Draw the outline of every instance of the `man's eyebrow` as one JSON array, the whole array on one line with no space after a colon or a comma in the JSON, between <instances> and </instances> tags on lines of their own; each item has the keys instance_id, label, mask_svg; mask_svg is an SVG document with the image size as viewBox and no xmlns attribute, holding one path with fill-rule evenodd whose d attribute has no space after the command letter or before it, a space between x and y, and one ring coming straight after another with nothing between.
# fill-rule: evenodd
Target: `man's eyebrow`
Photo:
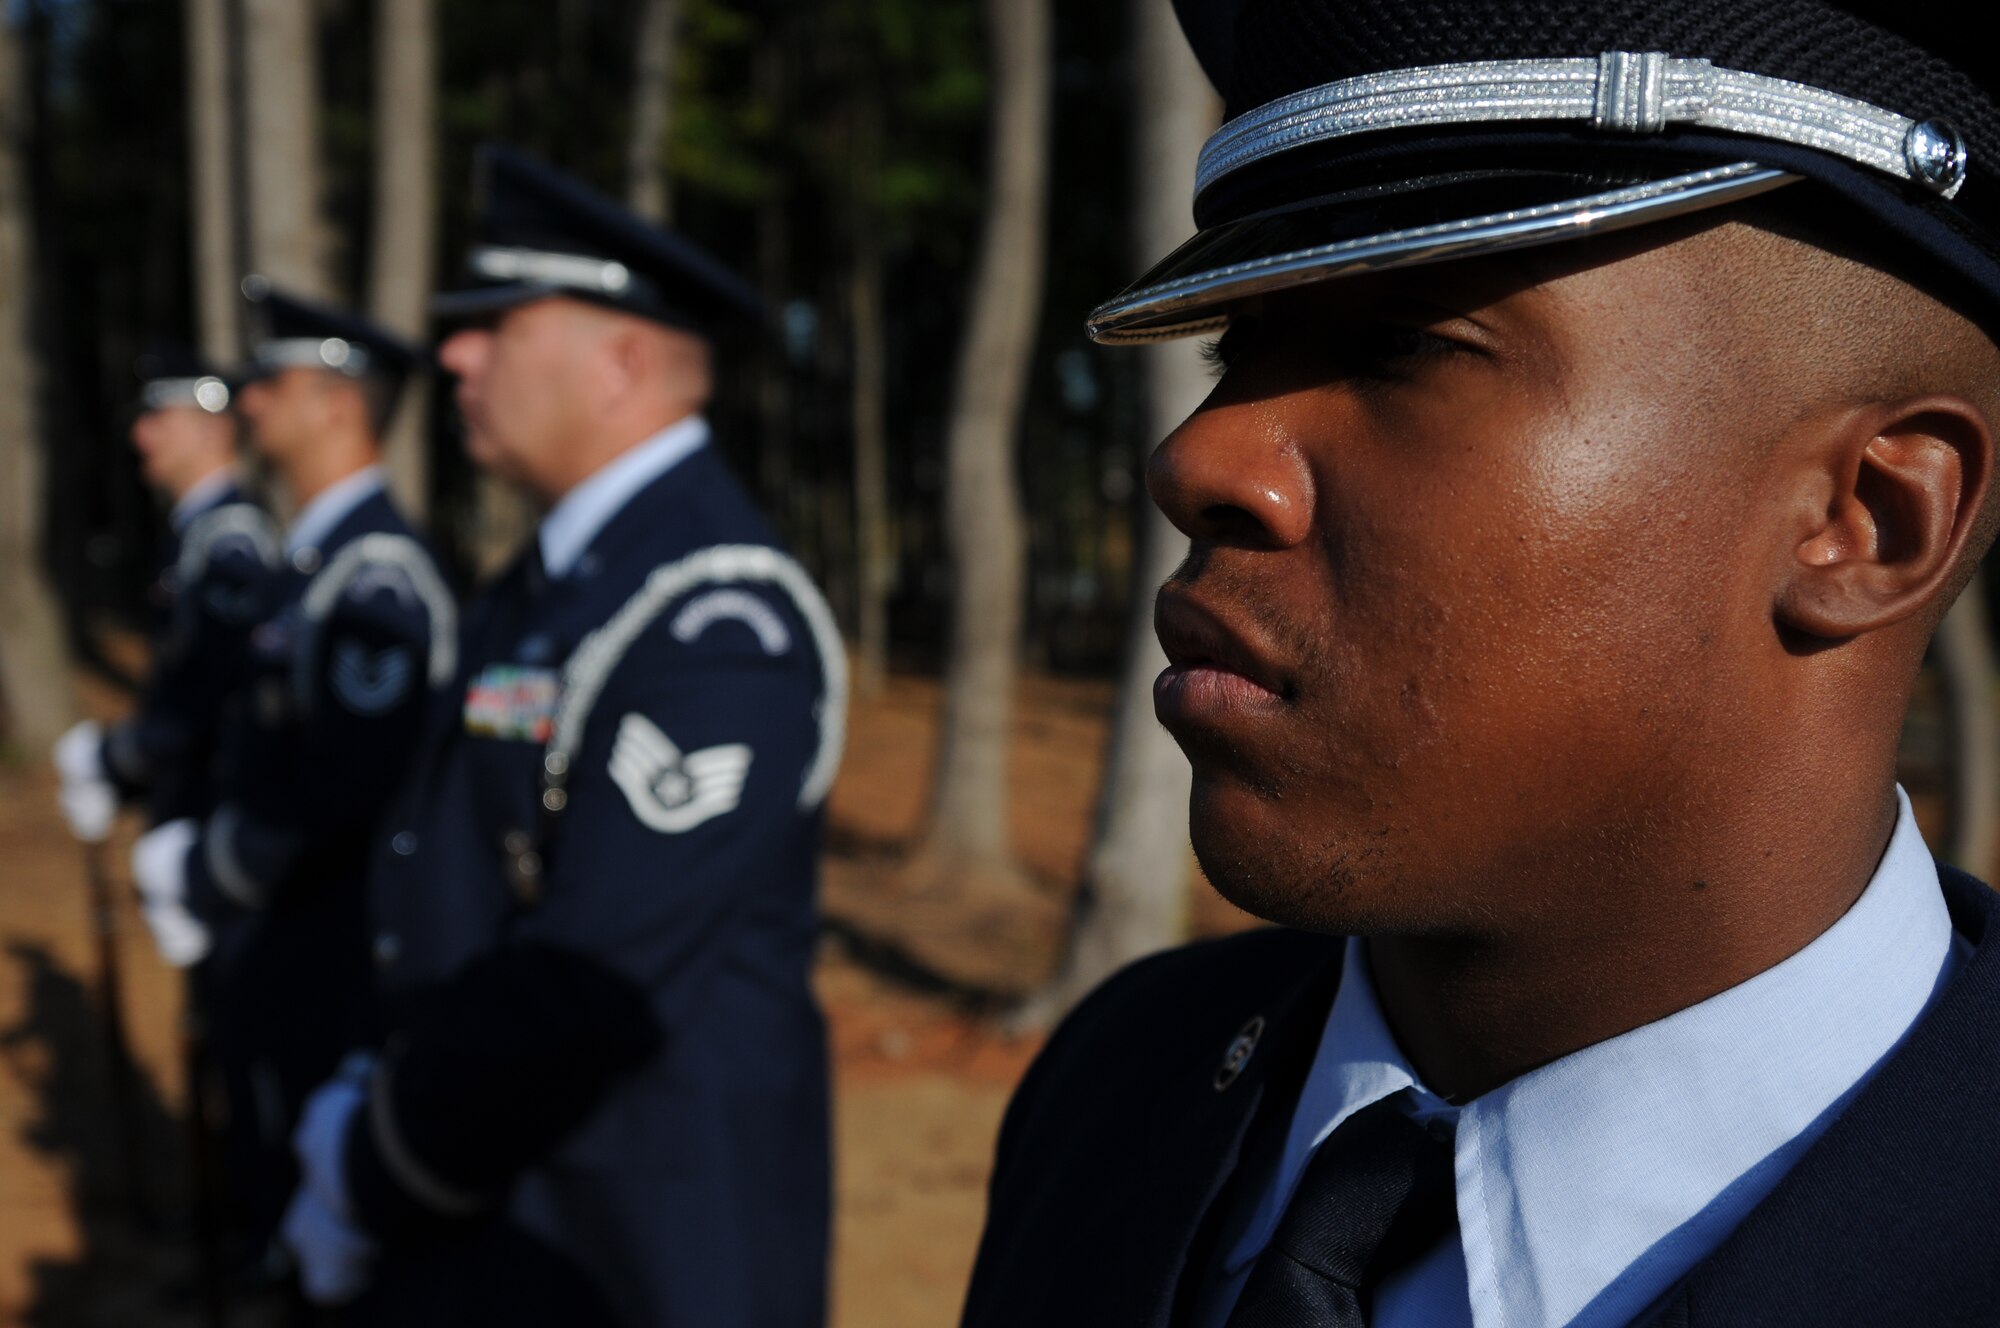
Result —
<instances>
[{"instance_id":1,"label":"man's eyebrow","mask_svg":"<svg viewBox=\"0 0 2000 1328\"><path fill-rule=\"evenodd\" d=\"M1535 261L1538 253L1533 248L1495 254L1461 264L1440 264L1412 273L1413 278L1402 294L1470 319L1478 312L1519 296L1537 293L1561 273Z\"/></svg>"}]
</instances>

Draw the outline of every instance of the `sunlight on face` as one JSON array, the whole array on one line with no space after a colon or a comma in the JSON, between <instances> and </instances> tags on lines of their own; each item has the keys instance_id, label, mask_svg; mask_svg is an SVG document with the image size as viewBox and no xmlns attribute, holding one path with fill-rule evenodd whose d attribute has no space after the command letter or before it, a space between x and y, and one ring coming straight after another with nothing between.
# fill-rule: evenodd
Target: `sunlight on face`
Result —
<instances>
[{"instance_id":1,"label":"sunlight on face","mask_svg":"<svg viewBox=\"0 0 2000 1328\"><path fill-rule=\"evenodd\" d=\"M593 345L587 310L558 299L543 299L508 310L492 325L463 329L445 340L439 360L456 378L455 398L464 423L466 452L479 467L545 498L553 495L562 452L589 427L584 370Z\"/></svg>"}]
</instances>

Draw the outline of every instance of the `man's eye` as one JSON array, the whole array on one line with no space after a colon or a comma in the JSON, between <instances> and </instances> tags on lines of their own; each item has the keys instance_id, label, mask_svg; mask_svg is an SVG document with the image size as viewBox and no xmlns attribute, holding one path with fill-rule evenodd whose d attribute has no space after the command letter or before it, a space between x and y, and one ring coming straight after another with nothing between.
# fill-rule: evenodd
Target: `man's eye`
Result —
<instances>
[{"instance_id":1,"label":"man's eye","mask_svg":"<svg viewBox=\"0 0 2000 1328\"><path fill-rule=\"evenodd\" d=\"M1354 371L1365 374L1373 370L1401 368L1413 362L1449 354L1458 350L1457 342L1417 327L1385 323L1356 328L1341 347L1343 357Z\"/></svg>"},{"instance_id":2,"label":"man's eye","mask_svg":"<svg viewBox=\"0 0 2000 1328\"><path fill-rule=\"evenodd\" d=\"M1256 334L1257 323L1256 319L1240 317L1232 320L1222 335L1204 342L1201 347L1202 358L1213 368L1216 377L1222 377Z\"/></svg>"}]
</instances>

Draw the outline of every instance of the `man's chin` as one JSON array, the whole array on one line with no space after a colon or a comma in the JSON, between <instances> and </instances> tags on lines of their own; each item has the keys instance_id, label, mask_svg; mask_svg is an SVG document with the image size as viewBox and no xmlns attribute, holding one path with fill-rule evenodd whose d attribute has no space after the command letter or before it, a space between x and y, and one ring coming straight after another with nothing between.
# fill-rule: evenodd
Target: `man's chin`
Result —
<instances>
[{"instance_id":1,"label":"man's chin","mask_svg":"<svg viewBox=\"0 0 2000 1328\"><path fill-rule=\"evenodd\" d=\"M1198 779L1190 805L1190 840L1207 880L1229 902L1264 921L1303 930L1334 934L1354 934L1395 927L1398 900L1387 896L1394 874L1379 842L1304 823L1303 809L1259 797L1241 788L1217 788Z\"/></svg>"}]
</instances>

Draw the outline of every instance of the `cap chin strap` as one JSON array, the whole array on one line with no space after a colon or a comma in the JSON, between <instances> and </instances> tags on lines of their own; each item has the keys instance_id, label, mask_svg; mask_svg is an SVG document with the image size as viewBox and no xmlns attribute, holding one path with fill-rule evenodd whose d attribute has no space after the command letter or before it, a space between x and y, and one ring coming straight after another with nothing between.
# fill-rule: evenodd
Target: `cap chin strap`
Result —
<instances>
[{"instance_id":1,"label":"cap chin strap","mask_svg":"<svg viewBox=\"0 0 2000 1328\"><path fill-rule=\"evenodd\" d=\"M140 402L145 410L152 411L184 406L191 406L212 414L219 414L226 410L230 401L230 390L221 379L212 376L152 380L143 385Z\"/></svg>"},{"instance_id":2,"label":"cap chin strap","mask_svg":"<svg viewBox=\"0 0 2000 1328\"><path fill-rule=\"evenodd\" d=\"M1382 72L1333 82L1272 101L1225 124L1204 146L1197 169L1196 197L1222 179L1254 163L1299 147L1357 134L1417 127L1571 120L1608 133L1643 135L1685 125L1815 149L1883 172L1948 199L1956 196L1965 179L1969 159L1963 139L1941 120L1916 121L1861 101L1801 83L1716 66L1706 59L1614 51L1599 56L1470 62Z\"/></svg>"},{"instance_id":3,"label":"cap chin strap","mask_svg":"<svg viewBox=\"0 0 2000 1328\"><path fill-rule=\"evenodd\" d=\"M518 247L480 246L473 249L467 261L471 271L479 277L498 282L519 282L545 286L554 289L602 296L621 297L635 293L645 284L623 263L608 259Z\"/></svg>"},{"instance_id":4,"label":"cap chin strap","mask_svg":"<svg viewBox=\"0 0 2000 1328\"><path fill-rule=\"evenodd\" d=\"M365 347L340 337L299 337L268 340L257 346L253 358L260 369L274 371L291 368L308 368L330 370L351 377L361 377L369 371L370 357Z\"/></svg>"}]
</instances>

